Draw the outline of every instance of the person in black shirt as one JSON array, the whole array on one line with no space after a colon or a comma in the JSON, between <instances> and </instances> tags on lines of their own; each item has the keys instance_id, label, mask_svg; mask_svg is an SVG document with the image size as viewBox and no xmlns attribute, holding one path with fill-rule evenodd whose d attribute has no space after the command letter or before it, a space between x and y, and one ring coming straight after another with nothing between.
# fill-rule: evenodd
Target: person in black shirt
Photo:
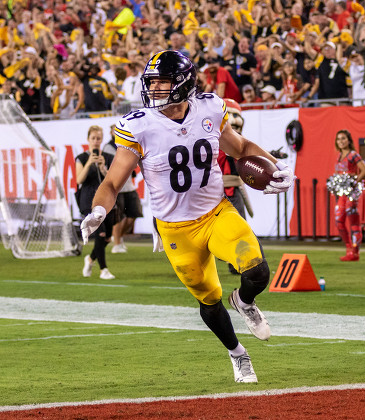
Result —
<instances>
[{"instance_id":1,"label":"person in black shirt","mask_svg":"<svg viewBox=\"0 0 365 420\"><path fill-rule=\"evenodd\" d=\"M346 81L348 74L340 65L336 58L336 46L331 42L327 42L323 48L322 51L324 57L322 62L318 68L318 74L319 82L318 97L319 99L336 98L347 98L349 97L347 85Z\"/></svg>"},{"instance_id":2,"label":"person in black shirt","mask_svg":"<svg viewBox=\"0 0 365 420\"><path fill-rule=\"evenodd\" d=\"M257 65L257 61L255 57L251 52L249 48L250 46L249 39L245 37L242 37L239 42L237 51L236 52L236 72L237 76L235 80L237 86L241 89L244 85L248 84L252 84L252 80L251 76Z\"/></svg>"},{"instance_id":3,"label":"person in black shirt","mask_svg":"<svg viewBox=\"0 0 365 420\"><path fill-rule=\"evenodd\" d=\"M90 213L94 196L97 189L104 178L113 160L113 155L101 152L101 145L103 138L103 131L100 126L94 125L89 128L88 135L89 150L81 154L76 157L76 179L78 187L78 203L81 214L85 216ZM94 247L90 255L86 255L84 259L83 276L90 277L92 273L92 268L96 259L100 267L100 278L107 280L116 278L107 268L105 254L105 248L110 241L114 222L114 212L110 212L95 233L95 238Z\"/></svg>"},{"instance_id":4,"label":"person in black shirt","mask_svg":"<svg viewBox=\"0 0 365 420\"><path fill-rule=\"evenodd\" d=\"M308 56L303 53L297 53L296 57L298 61L297 69L298 73L302 78L303 83L302 92L302 102L306 102L311 91L315 84L317 76L317 69L315 68L315 64L313 60ZM311 99L318 99L318 94L314 93L311 97Z\"/></svg>"},{"instance_id":5,"label":"person in black shirt","mask_svg":"<svg viewBox=\"0 0 365 420\"><path fill-rule=\"evenodd\" d=\"M233 52L234 48L235 48L235 44L232 38L228 37L225 39L225 43L222 54L222 57L219 57L220 62L220 66L226 68L224 69L228 70L234 80L237 80L237 72L236 57Z\"/></svg>"},{"instance_id":6,"label":"person in black shirt","mask_svg":"<svg viewBox=\"0 0 365 420\"><path fill-rule=\"evenodd\" d=\"M110 110L112 101L114 97L111 92L107 81L103 78L97 75L100 71L100 67L96 64L92 64L90 65L86 64L83 68L84 75L80 78L84 88L84 96L85 112L94 112L101 111Z\"/></svg>"},{"instance_id":7,"label":"person in black shirt","mask_svg":"<svg viewBox=\"0 0 365 420\"><path fill-rule=\"evenodd\" d=\"M348 98L349 94L347 84L348 73L342 68L336 57L336 46L332 41L327 41L322 48L322 54L316 58L316 65L318 72L315 83L308 96L308 100L312 98L314 94L318 91L318 99ZM327 102L325 103L321 103L321 106L337 105L333 102Z\"/></svg>"}]
</instances>

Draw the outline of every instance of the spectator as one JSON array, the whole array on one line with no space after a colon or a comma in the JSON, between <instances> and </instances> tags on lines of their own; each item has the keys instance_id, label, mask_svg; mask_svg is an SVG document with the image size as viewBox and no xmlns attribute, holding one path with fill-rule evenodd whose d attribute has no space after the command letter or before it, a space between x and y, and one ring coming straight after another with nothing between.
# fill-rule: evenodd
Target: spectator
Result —
<instances>
[{"instance_id":1,"label":"spectator","mask_svg":"<svg viewBox=\"0 0 365 420\"><path fill-rule=\"evenodd\" d=\"M158 24L159 29L162 33L166 41L168 41L169 40L172 33L175 32L171 15L167 12L165 12L160 16L159 25Z\"/></svg>"},{"instance_id":2,"label":"spectator","mask_svg":"<svg viewBox=\"0 0 365 420\"><path fill-rule=\"evenodd\" d=\"M213 51L217 54L217 56L221 58L223 55L223 50L225 46L225 41L221 33L220 32L216 32L212 38L212 47Z\"/></svg>"},{"instance_id":3,"label":"spectator","mask_svg":"<svg viewBox=\"0 0 365 420\"><path fill-rule=\"evenodd\" d=\"M142 87L141 81L142 69L138 63L133 62L128 65L129 73L125 80L123 84L123 89L124 99L131 102L131 106L133 110L137 109L142 107L141 93Z\"/></svg>"},{"instance_id":4,"label":"spectator","mask_svg":"<svg viewBox=\"0 0 365 420\"><path fill-rule=\"evenodd\" d=\"M281 43L274 41L270 46L268 51L267 60L263 68L263 79L265 83L274 86L276 90L282 90L282 79L281 74L282 66L284 62L282 55L283 47Z\"/></svg>"},{"instance_id":5,"label":"spectator","mask_svg":"<svg viewBox=\"0 0 365 420\"><path fill-rule=\"evenodd\" d=\"M226 69L220 66L218 58L210 58L209 60L208 67L204 71L206 78L206 84L204 90L206 92L215 92L219 97L224 98L229 98L234 100L239 103L242 101L242 96L238 88L230 74Z\"/></svg>"},{"instance_id":6,"label":"spectator","mask_svg":"<svg viewBox=\"0 0 365 420\"><path fill-rule=\"evenodd\" d=\"M175 32L170 35L170 49L175 51L179 51L187 57L189 57L189 52L186 48L185 45L185 36L181 33Z\"/></svg>"},{"instance_id":7,"label":"spectator","mask_svg":"<svg viewBox=\"0 0 365 420\"><path fill-rule=\"evenodd\" d=\"M264 86L264 82L263 79L264 75L263 71L266 65L267 61L272 59L269 56L269 51L267 45L263 44L262 44L255 46L255 57L257 61L257 65L255 70L253 71L252 76L252 84L256 89L260 89Z\"/></svg>"},{"instance_id":8,"label":"spectator","mask_svg":"<svg viewBox=\"0 0 365 420\"><path fill-rule=\"evenodd\" d=\"M85 110L87 112L93 112L109 110L111 107L111 102L114 98L110 90L110 88L106 80L99 76L100 68L98 64L90 64L86 63L81 70L81 83L83 84L85 99L84 98Z\"/></svg>"},{"instance_id":9,"label":"spectator","mask_svg":"<svg viewBox=\"0 0 365 420\"><path fill-rule=\"evenodd\" d=\"M340 1L336 3L336 12L337 16L335 20L338 26L339 31L342 31L342 29L351 27L350 26L350 20L349 22L350 15L349 11L346 10L346 2L344 1Z\"/></svg>"},{"instance_id":10,"label":"spectator","mask_svg":"<svg viewBox=\"0 0 365 420\"><path fill-rule=\"evenodd\" d=\"M302 91L302 81L301 76L297 74L296 69L294 62L290 61L285 61L283 67L282 73L283 83L283 87L278 95L277 100L278 102L282 101L289 105L295 104L296 101L300 98Z\"/></svg>"},{"instance_id":11,"label":"spectator","mask_svg":"<svg viewBox=\"0 0 365 420\"><path fill-rule=\"evenodd\" d=\"M59 97L63 91L63 85L62 80L57 71L53 65L49 64L47 67L46 73L44 78L42 78L40 92L40 112L43 114L51 114L56 113L59 106Z\"/></svg>"},{"instance_id":12,"label":"spectator","mask_svg":"<svg viewBox=\"0 0 365 420\"><path fill-rule=\"evenodd\" d=\"M251 52L249 48L250 46L248 37L242 37L238 44L238 48L236 54L236 72L237 76L235 80L237 85L240 89L247 84L252 84L252 74L255 69L257 65L257 61L255 57Z\"/></svg>"},{"instance_id":13,"label":"spectator","mask_svg":"<svg viewBox=\"0 0 365 420\"><path fill-rule=\"evenodd\" d=\"M139 58L138 56L139 61L145 61L149 59L153 53L154 49L154 45L148 40L143 40L140 42L139 49Z\"/></svg>"},{"instance_id":14,"label":"spectator","mask_svg":"<svg viewBox=\"0 0 365 420\"><path fill-rule=\"evenodd\" d=\"M115 69L115 77L116 79L115 83L110 83L110 88L114 98L113 103L113 107L114 112L118 112L124 113L122 108L121 110L118 108L119 104L125 101L124 87L124 83L127 76L127 72L125 68L122 66L120 66Z\"/></svg>"},{"instance_id":15,"label":"spectator","mask_svg":"<svg viewBox=\"0 0 365 420\"><path fill-rule=\"evenodd\" d=\"M113 230L112 232L114 245L111 251L113 253L127 253L127 247L124 242L123 237L126 233L130 232L133 227L135 219L139 217L143 217L142 206L135 186L132 179L133 173L128 179L117 197ZM117 148L114 137L115 123L111 127L111 135L112 139L103 147L103 152L115 156Z\"/></svg>"},{"instance_id":16,"label":"spectator","mask_svg":"<svg viewBox=\"0 0 365 420\"><path fill-rule=\"evenodd\" d=\"M59 73L62 83L62 90L58 97L58 105L54 110L62 119L73 118L75 115L81 108L84 104L84 88L80 80L74 72L77 59L74 54L70 54L67 59L61 65L61 72Z\"/></svg>"},{"instance_id":17,"label":"spectator","mask_svg":"<svg viewBox=\"0 0 365 420\"><path fill-rule=\"evenodd\" d=\"M103 131L101 127L94 125L89 128L87 138L89 147L87 151L81 154L76 157L76 179L80 195L78 201L81 214L85 217L91 210L93 198L98 187L106 175L109 168L113 160L113 156L100 151L100 147L103 139ZM105 256L105 249L111 239L112 228L114 221L114 213L110 212L95 233L95 240L93 249L90 255L86 255L84 259L84 266L82 271L83 277L90 277L92 273L92 269L97 259L100 268L100 278L107 280L116 278L107 268Z\"/></svg>"},{"instance_id":18,"label":"spectator","mask_svg":"<svg viewBox=\"0 0 365 420\"><path fill-rule=\"evenodd\" d=\"M317 92L313 92L311 95L311 92L315 85L317 74L317 70L316 70L314 61L308 56L304 56L303 64L299 68L299 74L301 75L303 82L302 95L301 93L302 98L302 102L306 102L308 100L312 99L317 100L318 96Z\"/></svg>"},{"instance_id":19,"label":"spectator","mask_svg":"<svg viewBox=\"0 0 365 420\"><path fill-rule=\"evenodd\" d=\"M263 102L261 98L257 96L253 87L253 86L248 84L248 85L243 86L242 91L243 95L243 99L242 104L244 104L242 108L243 110L262 109L263 109L263 106L257 106L251 105L255 103L259 103ZM249 106L246 106L245 104L249 104Z\"/></svg>"},{"instance_id":20,"label":"spectator","mask_svg":"<svg viewBox=\"0 0 365 420\"><path fill-rule=\"evenodd\" d=\"M222 57L220 57L220 65L230 72L231 77L232 75L233 80L237 80L237 73L236 58L234 54L233 55L233 50L235 46L233 39L229 37L225 39L225 44L222 53Z\"/></svg>"},{"instance_id":21,"label":"spectator","mask_svg":"<svg viewBox=\"0 0 365 420\"><path fill-rule=\"evenodd\" d=\"M294 57L298 52L302 52L303 51L303 47L302 46L298 44L298 39L297 35L293 32L289 32L286 37L284 43L284 47L288 50L293 53Z\"/></svg>"},{"instance_id":22,"label":"spectator","mask_svg":"<svg viewBox=\"0 0 365 420\"><path fill-rule=\"evenodd\" d=\"M350 62L349 73L352 83L352 92L353 106L365 106L365 73L364 68L365 64L363 55L360 54L358 48L353 48L350 53L349 58Z\"/></svg>"},{"instance_id":23,"label":"spectator","mask_svg":"<svg viewBox=\"0 0 365 420\"><path fill-rule=\"evenodd\" d=\"M25 65L15 76L17 85L21 90L21 96L20 105L26 114L40 114L40 99L41 77L38 69L43 65L43 60L39 57L35 48L30 46L29 46L24 49L23 54ZM9 73L4 73L8 76ZM4 72L6 72L5 68Z\"/></svg>"},{"instance_id":24,"label":"spectator","mask_svg":"<svg viewBox=\"0 0 365 420\"><path fill-rule=\"evenodd\" d=\"M261 89L261 94L262 100L263 102L268 104L267 108L277 108L276 101L276 91L275 87L270 85L266 85L265 87Z\"/></svg>"},{"instance_id":25,"label":"spectator","mask_svg":"<svg viewBox=\"0 0 365 420\"><path fill-rule=\"evenodd\" d=\"M254 27L254 31L255 42L261 38L265 38L273 34L272 27L274 20L274 16L271 7L269 3L263 3L257 7L257 15L255 20L257 27Z\"/></svg>"},{"instance_id":26,"label":"spectator","mask_svg":"<svg viewBox=\"0 0 365 420\"><path fill-rule=\"evenodd\" d=\"M294 33L292 28L291 25L291 21L289 16L285 16L285 14L279 21L279 27L276 33L278 35L279 35L281 40L283 41L287 39L287 35L290 33Z\"/></svg>"},{"instance_id":27,"label":"spectator","mask_svg":"<svg viewBox=\"0 0 365 420\"><path fill-rule=\"evenodd\" d=\"M317 57L316 66L318 70L316 82L308 97L309 99L318 91L318 99L348 98L349 96L347 84L348 82L348 73L346 68L346 64L341 66L336 57L336 46L333 42L329 41L322 46L322 54ZM328 101L328 102L321 103L321 106L335 106L335 102Z\"/></svg>"},{"instance_id":28,"label":"spectator","mask_svg":"<svg viewBox=\"0 0 365 420\"><path fill-rule=\"evenodd\" d=\"M16 85L15 81L9 80L11 79L6 79L0 89L0 93L2 94L13 95L16 101L19 102L20 100L21 95L21 91L19 87Z\"/></svg>"}]
</instances>

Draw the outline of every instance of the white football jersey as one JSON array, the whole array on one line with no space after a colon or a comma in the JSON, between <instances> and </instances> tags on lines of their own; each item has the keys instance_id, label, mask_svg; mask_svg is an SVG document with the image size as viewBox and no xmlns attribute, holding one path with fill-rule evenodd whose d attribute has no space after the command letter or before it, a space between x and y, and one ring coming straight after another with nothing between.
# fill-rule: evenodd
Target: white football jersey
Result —
<instances>
[{"instance_id":1,"label":"white football jersey","mask_svg":"<svg viewBox=\"0 0 365 420\"><path fill-rule=\"evenodd\" d=\"M139 166L151 195L151 212L158 219L169 222L177 222L194 220L207 213L219 204L224 194L222 175L217 159L219 152L219 138L228 118L225 102L215 94L207 93L202 93L189 99L189 111L182 124L174 121L155 109L144 108L137 111L132 111L121 118L116 125L115 132L115 142L118 147L126 147L140 156Z\"/></svg>"}]
</instances>

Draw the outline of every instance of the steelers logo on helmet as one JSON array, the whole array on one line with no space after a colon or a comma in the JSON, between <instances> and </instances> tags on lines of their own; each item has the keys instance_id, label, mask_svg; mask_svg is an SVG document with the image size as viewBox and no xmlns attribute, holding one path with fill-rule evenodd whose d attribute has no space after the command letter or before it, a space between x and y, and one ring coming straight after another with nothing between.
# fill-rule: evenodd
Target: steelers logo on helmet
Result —
<instances>
[{"instance_id":1,"label":"steelers logo on helmet","mask_svg":"<svg viewBox=\"0 0 365 420\"><path fill-rule=\"evenodd\" d=\"M146 108L153 108L162 110L173 104L177 104L188 100L189 97L194 94L196 87L196 71L194 66L190 60L182 54L176 51L166 50L168 51L162 51L156 54L149 60L141 77L142 85L141 95L143 103ZM152 79L162 79L167 81L171 80L170 88L162 90L150 89Z\"/></svg>"}]
</instances>

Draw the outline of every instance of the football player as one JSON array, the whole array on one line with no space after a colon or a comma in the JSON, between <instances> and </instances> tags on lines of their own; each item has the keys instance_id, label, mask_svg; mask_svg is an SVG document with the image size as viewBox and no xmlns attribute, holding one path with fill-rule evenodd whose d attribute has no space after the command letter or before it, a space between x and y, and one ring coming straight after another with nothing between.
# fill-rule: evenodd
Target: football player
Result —
<instances>
[{"instance_id":1,"label":"football player","mask_svg":"<svg viewBox=\"0 0 365 420\"><path fill-rule=\"evenodd\" d=\"M269 281L270 271L259 242L247 223L225 197L221 171L217 161L219 149L237 159L249 155L264 155L279 167L273 176L283 178L267 186L263 193L280 193L288 190L293 182L293 171L257 145L238 134L230 126L225 102L214 93L196 93L196 71L191 61L179 52L170 50L157 53L148 61L142 76L142 100L145 108L125 114L116 124L115 139L118 149L109 172L95 194L92 212L84 219L81 228L84 244L113 207L118 193L138 163L150 193L152 215L156 218L156 226L166 254L179 279L199 302L201 318L228 350L233 366L235 382L256 383L257 378L246 350L237 339L229 314L222 302L222 289L216 269L215 257L231 263L241 274L240 287L234 290L229 297L229 303L244 319L251 332L262 341L270 338L270 328L265 317L255 304L255 297L265 289Z\"/></svg>"}]
</instances>

